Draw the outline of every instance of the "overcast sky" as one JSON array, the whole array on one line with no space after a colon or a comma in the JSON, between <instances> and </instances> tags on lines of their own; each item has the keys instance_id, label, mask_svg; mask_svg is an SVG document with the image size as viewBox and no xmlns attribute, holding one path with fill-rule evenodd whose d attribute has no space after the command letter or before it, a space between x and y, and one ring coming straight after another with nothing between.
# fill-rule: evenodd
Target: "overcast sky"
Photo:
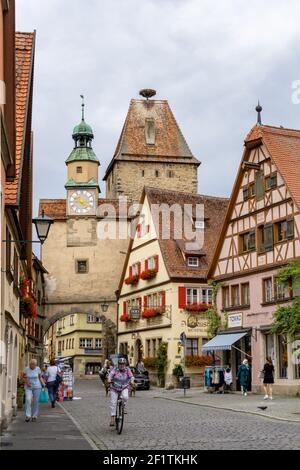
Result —
<instances>
[{"instance_id":1,"label":"overcast sky","mask_svg":"<svg viewBox=\"0 0 300 470\"><path fill-rule=\"evenodd\" d=\"M17 0L17 28L20 32L37 30L35 66L33 121L35 170L34 178L35 210L39 198L65 198L66 167L64 162L72 149L72 129L80 120L80 94L84 94L86 103L86 120L94 130L94 149L101 163L100 172L101 180L114 152L127 112L130 99L139 97L138 90L149 87L157 89L157 99L167 99L194 155L202 161L198 175L200 193L229 197L243 148L243 138L256 121L255 107L259 98L263 108L262 123L300 128L300 106L292 103L292 82L300 78L300 2L276 0L247 2L241 0L108 0ZM101 181L102 196L106 189Z\"/></svg>"}]
</instances>

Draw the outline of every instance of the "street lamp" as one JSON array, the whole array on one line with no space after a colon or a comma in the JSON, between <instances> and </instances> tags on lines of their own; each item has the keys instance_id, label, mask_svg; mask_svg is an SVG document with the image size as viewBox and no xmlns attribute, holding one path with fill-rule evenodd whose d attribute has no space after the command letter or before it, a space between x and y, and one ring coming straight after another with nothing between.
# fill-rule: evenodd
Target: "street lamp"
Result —
<instances>
[{"instance_id":1,"label":"street lamp","mask_svg":"<svg viewBox=\"0 0 300 470\"><path fill-rule=\"evenodd\" d=\"M37 235L39 239L41 244L43 244L47 237L50 229L51 224L53 224L53 219L45 215L44 211L43 209L42 214L42 215L35 218L32 221L36 228Z\"/></svg>"},{"instance_id":2,"label":"street lamp","mask_svg":"<svg viewBox=\"0 0 300 470\"><path fill-rule=\"evenodd\" d=\"M106 300L102 300L104 301L100 303L101 308L103 313L106 313L108 309L109 306Z\"/></svg>"}]
</instances>

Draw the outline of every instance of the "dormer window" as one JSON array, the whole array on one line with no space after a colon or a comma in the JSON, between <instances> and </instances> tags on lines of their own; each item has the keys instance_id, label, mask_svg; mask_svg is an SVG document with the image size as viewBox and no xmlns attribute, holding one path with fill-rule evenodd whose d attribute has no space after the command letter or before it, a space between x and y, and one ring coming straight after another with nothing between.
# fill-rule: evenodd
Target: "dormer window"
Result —
<instances>
[{"instance_id":1,"label":"dormer window","mask_svg":"<svg viewBox=\"0 0 300 470\"><path fill-rule=\"evenodd\" d=\"M198 267L199 265L199 258L197 257L188 257L187 260L188 266L191 267Z\"/></svg>"},{"instance_id":2,"label":"dormer window","mask_svg":"<svg viewBox=\"0 0 300 470\"><path fill-rule=\"evenodd\" d=\"M145 136L146 144L149 145L154 145L155 143L155 120L152 118L146 118L145 123Z\"/></svg>"},{"instance_id":3,"label":"dormer window","mask_svg":"<svg viewBox=\"0 0 300 470\"><path fill-rule=\"evenodd\" d=\"M78 173L82 173L82 168L83 167L79 166L77 167L76 168L76 172Z\"/></svg>"}]
</instances>

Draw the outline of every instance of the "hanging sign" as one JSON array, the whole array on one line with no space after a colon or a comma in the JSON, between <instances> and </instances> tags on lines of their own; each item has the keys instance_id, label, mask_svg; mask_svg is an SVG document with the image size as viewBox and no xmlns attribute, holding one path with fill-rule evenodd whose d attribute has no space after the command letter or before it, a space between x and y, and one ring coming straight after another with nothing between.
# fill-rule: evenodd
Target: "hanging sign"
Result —
<instances>
[{"instance_id":1,"label":"hanging sign","mask_svg":"<svg viewBox=\"0 0 300 470\"><path fill-rule=\"evenodd\" d=\"M132 307L130 310L130 316L131 320L139 320L140 318L140 308L138 307Z\"/></svg>"}]
</instances>

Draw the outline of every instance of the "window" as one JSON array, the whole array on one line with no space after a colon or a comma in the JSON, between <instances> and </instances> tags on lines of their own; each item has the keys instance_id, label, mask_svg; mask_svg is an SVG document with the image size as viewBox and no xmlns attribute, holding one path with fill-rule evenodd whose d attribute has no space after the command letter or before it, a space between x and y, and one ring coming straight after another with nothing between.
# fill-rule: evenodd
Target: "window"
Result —
<instances>
[{"instance_id":1,"label":"window","mask_svg":"<svg viewBox=\"0 0 300 470\"><path fill-rule=\"evenodd\" d=\"M212 304L212 293L213 293L212 289L202 289L202 302L203 302L207 303Z\"/></svg>"},{"instance_id":2,"label":"window","mask_svg":"<svg viewBox=\"0 0 300 470\"><path fill-rule=\"evenodd\" d=\"M188 266L191 267L198 267L199 265L199 259L196 257L188 257Z\"/></svg>"},{"instance_id":3,"label":"window","mask_svg":"<svg viewBox=\"0 0 300 470\"><path fill-rule=\"evenodd\" d=\"M73 326L74 324L74 315L70 315L70 326Z\"/></svg>"},{"instance_id":4,"label":"window","mask_svg":"<svg viewBox=\"0 0 300 470\"><path fill-rule=\"evenodd\" d=\"M263 280L263 298L264 302L272 302L273 300L273 287L272 278L268 278Z\"/></svg>"},{"instance_id":5,"label":"window","mask_svg":"<svg viewBox=\"0 0 300 470\"><path fill-rule=\"evenodd\" d=\"M159 349L162 343L162 338L158 338L158 347Z\"/></svg>"},{"instance_id":6,"label":"window","mask_svg":"<svg viewBox=\"0 0 300 470\"><path fill-rule=\"evenodd\" d=\"M79 166L77 167L76 168L76 172L78 173L82 173L82 168L83 167Z\"/></svg>"},{"instance_id":7,"label":"window","mask_svg":"<svg viewBox=\"0 0 300 470\"><path fill-rule=\"evenodd\" d=\"M288 375L288 360L287 343L287 339L285 335L278 335L278 350L279 374L279 378L287 379Z\"/></svg>"},{"instance_id":8,"label":"window","mask_svg":"<svg viewBox=\"0 0 300 470\"><path fill-rule=\"evenodd\" d=\"M153 357L156 357L156 339L152 339L152 345Z\"/></svg>"},{"instance_id":9,"label":"window","mask_svg":"<svg viewBox=\"0 0 300 470\"><path fill-rule=\"evenodd\" d=\"M233 306L238 306L240 305L239 290L239 285L236 285L231 287L232 307Z\"/></svg>"},{"instance_id":10,"label":"window","mask_svg":"<svg viewBox=\"0 0 300 470\"><path fill-rule=\"evenodd\" d=\"M151 357L151 341L152 340L148 339L146 341L146 357Z\"/></svg>"},{"instance_id":11,"label":"window","mask_svg":"<svg viewBox=\"0 0 300 470\"><path fill-rule=\"evenodd\" d=\"M243 233L245 234L240 235L240 252L244 252L248 251L255 250L256 244L256 240L255 231L250 231L252 232Z\"/></svg>"},{"instance_id":12,"label":"window","mask_svg":"<svg viewBox=\"0 0 300 470\"><path fill-rule=\"evenodd\" d=\"M194 339L188 338L187 337L186 344L186 355L189 356L197 356L198 354L198 338L192 338Z\"/></svg>"},{"instance_id":13,"label":"window","mask_svg":"<svg viewBox=\"0 0 300 470\"><path fill-rule=\"evenodd\" d=\"M156 264L155 257L150 257L152 258L148 258L148 268L149 270L154 269L156 269Z\"/></svg>"},{"instance_id":14,"label":"window","mask_svg":"<svg viewBox=\"0 0 300 470\"><path fill-rule=\"evenodd\" d=\"M230 301L229 288L227 285L226 287L222 287L222 300L223 308L225 308L230 306Z\"/></svg>"},{"instance_id":15,"label":"window","mask_svg":"<svg viewBox=\"0 0 300 470\"><path fill-rule=\"evenodd\" d=\"M77 260L77 270L76 268L77 273L87 273L88 271L88 261L86 260Z\"/></svg>"},{"instance_id":16,"label":"window","mask_svg":"<svg viewBox=\"0 0 300 470\"><path fill-rule=\"evenodd\" d=\"M102 347L102 339L100 338L96 338L95 341L95 348L97 349L101 349Z\"/></svg>"},{"instance_id":17,"label":"window","mask_svg":"<svg viewBox=\"0 0 300 470\"><path fill-rule=\"evenodd\" d=\"M243 200L245 201L254 196L254 183L251 183L242 189L243 193Z\"/></svg>"},{"instance_id":18,"label":"window","mask_svg":"<svg viewBox=\"0 0 300 470\"><path fill-rule=\"evenodd\" d=\"M256 200L260 200L264 198L265 191L264 184L264 175L262 171L258 171L255 175L255 192Z\"/></svg>"},{"instance_id":19,"label":"window","mask_svg":"<svg viewBox=\"0 0 300 470\"><path fill-rule=\"evenodd\" d=\"M241 284L241 293L242 305L248 305L250 304L249 287L249 283L243 283L245 284Z\"/></svg>"},{"instance_id":20,"label":"window","mask_svg":"<svg viewBox=\"0 0 300 470\"><path fill-rule=\"evenodd\" d=\"M74 337L72 340L72 349L74 349Z\"/></svg>"},{"instance_id":21,"label":"window","mask_svg":"<svg viewBox=\"0 0 300 470\"><path fill-rule=\"evenodd\" d=\"M279 222L275 224L275 233L276 241L280 242L281 241L295 237L294 236L294 222L291 218L291 220L286 220Z\"/></svg>"},{"instance_id":22,"label":"window","mask_svg":"<svg viewBox=\"0 0 300 470\"><path fill-rule=\"evenodd\" d=\"M268 190L277 187L277 175L276 173L271 175L267 177L266 178L266 190Z\"/></svg>"},{"instance_id":23,"label":"window","mask_svg":"<svg viewBox=\"0 0 300 470\"><path fill-rule=\"evenodd\" d=\"M173 178L174 176L174 172L171 170L168 171L168 176L169 178Z\"/></svg>"},{"instance_id":24,"label":"window","mask_svg":"<svg viewBox=\"0 0 300 470\"><path fill-rule=\"evenodd\" d=\"M199 294L198 295L199 291L198 289L187 288L186 292L187 294L186 301L187 299L187 304L191 304L196 303L198 302Z\"/></svg>"},{"instance_id":25,"label":"window","mask_svg":"<svg viewBox=\"0 0 300 470\"><path fill-rule=\"evenodd\" d=\"M80 348L92 348L92 338L80 338Z\"/></svg>"},{"instance_id":26,"label":"window","mask_svg":"<svg viewBox=\"0 0 300 470\"><path fill-rule=\"evenodd\" d=\"M141 176L144 177L145 175L145 170L141 170Z\"/></svg>"},{"instance_id":27,"label":"window","mask_svg":"<svg viewBox=\"0 0 300 470\"><path fill-rule=\"evenodd\" d=\"M260 252L264 252L269 251L273 249L273 225L271 224L267 224L265 225L260 227L259 230L259 235L261 240L260 251Z\"/></svg>"},{"instance_id":28,"label":"window","mask_svg":"<svg viewBox=\"0 0 300 470\"><path fill-rule=\"evenodd\" d=\"M67 339L66 342L66 350L70 349L69 348L69 339Z\"/></svg>"},{"instance_id":29,"label":"window","mask_svg":"<svg viewBox=\"0 0 300 470\"><path fill-rule=\"evenodd\" d=\"M159 171L157 170L155 170L155 177L159 177Z\"/></svg>"},{"instance_id":30,"label":"window","mask_svg":"<svg viewBox=\"0 0 300 470\"><path fill-rule=\"evenodd\" d=\"M95 319L94 315L88 314L87 317L87 323L95 323Z\"/></svg>"},{"instance_id":31,"label":"window","mask_svg":"<svg viewBox=\"0 0 300 470\"><path fill-rule=\"evenodd\" d=\"M58 353L61 353L61 341L58 341Z\"/></svg>"},{"instance_id":32,"label":"window","mask_svg":"<svg viewBox=\"0 0 300 470\"><path fill-rule=\"evenodd\" d=\"M132 275L138 275L139 273L139 263L136 263L132 265Z\"/></svg>"}]
</instances>

